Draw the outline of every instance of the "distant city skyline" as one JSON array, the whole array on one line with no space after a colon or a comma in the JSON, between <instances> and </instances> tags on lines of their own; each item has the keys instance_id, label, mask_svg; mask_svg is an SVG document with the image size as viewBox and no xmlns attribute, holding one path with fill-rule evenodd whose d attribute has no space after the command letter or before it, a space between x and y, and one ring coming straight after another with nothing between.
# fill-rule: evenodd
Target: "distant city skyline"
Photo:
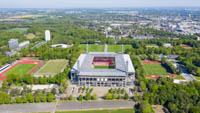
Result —
<instances>
[{"instance_id":1,"label":"distant city skyline","mask_svg":"<svg viewBox=\"0 0 200 113\"><path fill-rule=\"evenodd\" d=\"M119 7L200 7L200 0L0 0L0 8L100 8Z\"/></svg>"}]
</instances>

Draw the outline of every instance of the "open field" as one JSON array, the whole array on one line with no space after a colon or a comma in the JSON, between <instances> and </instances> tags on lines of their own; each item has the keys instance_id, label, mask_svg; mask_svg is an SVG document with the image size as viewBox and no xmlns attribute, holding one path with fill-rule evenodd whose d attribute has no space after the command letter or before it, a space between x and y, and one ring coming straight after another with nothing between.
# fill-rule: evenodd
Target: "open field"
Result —
<instances>
[{"instance_id":1,"label":"open field","mask_svg":"<svg viewBox=\"0 0 200 113\"><path fill-rule=\"evenodd\" d=\"M160 47L155 44L149 44L151 45L146 45L147 48L157 48Z\"/></svg>"},{"instance_id":2,"label":"open field","mask_svg":"<svg viewBox=\"0 0 200 113\"><path fill-rule=\"evenodd\" d=\"M108 52L121 52L122 46L123 45L108 45ZM133 47L130 45L124 45L124 52L127 48L128 49Z\"/></svg>"},{"instance_id":3,"label":"open field","mask_svg":"<svg viewBox=\"0 0 200 113\"><path fill-rule=\"evenodd\" d=\"M197 80L200 80L200 77L196 76L192 76Z\"/></svg>"},{"instance_id":4,"label":"open field","mask_svg":"<svg viewBox=\"0 0 200 113\"><path fill-rule=\"evenodd\" d=\"M108 45L108 52L121 52L121 47L122 49L121 45Z\"/></svg>"},{"instance_id":5,"label":"open field","mask_svg":"<svg viewBox=\"0 0 200 113\"><path fill-rule=\"evenodd\" d=\"M165 75L169 76L169 74L166 70L161 64L155 63L143 63L143 66L147 75L152 75L163 76L167 76Z\"/></svg>"},{"instance_id":6,"label":"open field","mask_svg":"<svg viewBox=\"0 0 200 113\"><path fill-rule=\"evenodd\" d=\"M185 80L185 78L180 75L174 75L174 79Z\"/></svg>"},{"instance_id":7,"label":"open field","mask_svg":"<svg viewBox=\"0 0 200 113\"><path fill-rule=\"evenodd\" d=\"M69 62L66 60L51 60L49 61L40 68L35 74L39 74L40 76L40 74L49 75L54 75L61 72L67 64Z\"/></svg>"},{"instance_id":8,"label":"open field","mask_svg":"<svg viewBox=\"0 0 200 113\"><path fill-rule=\"evenodd\" d=\"M27 31L27 28L13 28L5 31L12 32L18 32L22 33Z\"/></svg>"},{"instance_id":9,"label":"open field","mask_svg":"<svg viewBox=\"0 0 200 113\"><path fill-rule=\"evenodd\" d=\"M24 75L29 74L27 73L37 65L35 64L20 64L18 65L12 69L5 73L5 75L9 75L12 74L24 76Z\"/></svg>"},{"instance_id":10,"label":"open field","mask_svg":"<svg viewBox=\"0 0 200 113\"><path fill-rule=\"evenodd\" d=\"M88 48L89 50L87 51L92 52L104 52L104 45L101 45L89 44ZM82 44L81 46L80 44L80 48L84 50L86 50L86 44Z\"/></svg>"},{"instance_id":11,"label":"open field","mask_svg":"<svg viewBox=\"0 0 200 113\"><path fill-rule=\"evenodd\" d=\"M30 33L26 35L27 39L34 39L36 36L32 33Z\"/></svg>"},{"instance_id":12,"label":"open field","mask_svg":"<svg viewBox=\"0 0 200 113\"><path fill-rule=\"evenodd\" d=\"M55 112L58 113L134 113L133 110L134 109L119 109L115 110L95 110L81 111L73 111L59 112Z\"/></svg>"}]
</instances>

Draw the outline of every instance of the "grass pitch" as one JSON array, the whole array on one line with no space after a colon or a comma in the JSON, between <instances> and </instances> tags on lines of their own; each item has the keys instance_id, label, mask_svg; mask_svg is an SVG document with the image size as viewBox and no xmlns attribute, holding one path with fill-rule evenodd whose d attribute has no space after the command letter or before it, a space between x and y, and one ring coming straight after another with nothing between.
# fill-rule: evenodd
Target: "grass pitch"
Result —
<instances>
[{"instance_id":1,"label":"grass pitch","mask_svg":"<svg viewBox=\"0 0 200 113\"><path fill-rule=\"evenodd\" d=\"M82 111L73 111L59 112L55 112L58 113L134 113L134 110L132 109L120 109L116 110L96 110Z\"/></svg>"},{"instance_id":2,"label":"grass pitch","mask_svg":"<svg viewBox=\"0 0 200 113\"><path fill-rule=\"evenodd\" d=\"M122 48L122 45L108 45L108 52L121 52ZM130 45L124 45L124 51L128 49L131 49L133 47Z\"/></svg>"},{"instance_id":3,"label":"grass pitch","mask_svg":"<svg viewBox=\"0 0 200 113\"><path fill-rule=\"evenodd\" d=\"M27 75L28 72L36 66L36 64L18 64L17 66L5 73L5 75L8 75L13 74L22 76Z\"/></svg>"},{"instance_id":4,"label":"grass pitch","mask_svg":"<svg viewBox=\"0 0 200 113\"><path fill-rule=\"evenodd\" d=\"M89 44L88 47L89 50L87 51L92 52L104 52L104 45L101 45ZM86 44L83 44L79 46L82 50L86 50Z\"/></svg>"},{"instance_id":5,"label":"grass pitch","mask_svg":"<svg viewBox=\"0 0 200 113\"><path fill-rule=\"evenodd\" d=\"M155 64L157 63L153 64L155 63L144 63L143 66L147 75L151 75L164 76L169 76L169 74L165 68L160 64Z\"/></svg>"},{"instance_id":6,"label":"grass pitch","mask_svg":"<svg viewBox=\"0 0 200 113\"><path fill-rule=\"evenodd\" d=\"M39 69L37 73L40 74L45 74L46 72L47 76L49 74L55 74L60 73L62 69L66 66L67 62L66 60L52 60L48 61L44 66L43 64L43 68L42 66L40 70Z\"/></svg>"},{"instance_id":7,"label":"grass pitch","mask_svg":"<svg viewBox=\"0 0 200 113\"><path fill-rule=\"evenodd\" d=\"M146 45L147 48L159 48L159 46L155 44L149 44L151 45Z\"/></svg>"},{"instance_id":8,"label":"grass pitch","mask_svg":"<svg viewBox=\"0 0 200 113\"><path fill-rule=\"evenodd\" d=\"M94 69L114 69L116 67L114 66L94 66Z\"/></svg>"}]
</instances>

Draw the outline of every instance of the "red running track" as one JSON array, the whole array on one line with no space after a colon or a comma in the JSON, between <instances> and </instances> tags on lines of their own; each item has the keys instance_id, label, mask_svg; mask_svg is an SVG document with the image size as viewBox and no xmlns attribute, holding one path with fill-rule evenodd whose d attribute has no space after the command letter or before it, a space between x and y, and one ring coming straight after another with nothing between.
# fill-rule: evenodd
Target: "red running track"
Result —
<instances>
[{"instance_id":1,"label":"red running track","mask_svg":"<svg viewBox=\"0 0 200 113\"><path fill-rule=\"evenodd\" d=\"M147 75L147 78L152 79L153 79L157 80L159 77L160 76L154 75ZM170 78L173 78L175 76L172 74L170 74Z\"/></svg>"},{"instance_id":2,"label":"red running track","mask_svg":"<svg viewBox=\"0 0 200 113\"><path fill-rule=\"evenodd\" d=\"M28 60L22 60L18 62L9 68L5 71L1 73L0 74L0 80L3 80L7 78L6 76L3 76L3 74L16 67L17 65L22 64L38 64L36 66L32 68L29 72L26 73L29 74L35 70L35 69L41 65L41 62L40 61Z\"/></svg>"},{"instance_id":3,"label":"red running track","mask_svg":"<svg viewBox=\"0 0 200 113\"><path fill-rule=\"evenodd\" d=\"M142 63L152 63L157 64L161 64L161 62L156 61L144 60L143 59Z\"/></svg>"}]
</instances>

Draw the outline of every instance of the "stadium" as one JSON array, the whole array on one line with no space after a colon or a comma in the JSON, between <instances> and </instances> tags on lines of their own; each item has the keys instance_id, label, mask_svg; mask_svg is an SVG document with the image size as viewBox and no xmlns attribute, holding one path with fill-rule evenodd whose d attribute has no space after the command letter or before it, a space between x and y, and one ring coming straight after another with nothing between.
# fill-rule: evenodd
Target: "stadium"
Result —
<instances>
[{"instance_id":1,"label":"stadium","mask_svg":"<svg viewBox=\"0 0 200 113\"><path fill-rule=\"evenodd\" d=\"M80 55L76 62L71 70L71 72L70 77L73 84L76 84L80 86L84 86L101 87L124 87L133 85L133 82L135 78L135 70L129 55L127 54L118 53L110 52L88 52L90 53L82 54Z\"/></svg>"}]
</instances>

